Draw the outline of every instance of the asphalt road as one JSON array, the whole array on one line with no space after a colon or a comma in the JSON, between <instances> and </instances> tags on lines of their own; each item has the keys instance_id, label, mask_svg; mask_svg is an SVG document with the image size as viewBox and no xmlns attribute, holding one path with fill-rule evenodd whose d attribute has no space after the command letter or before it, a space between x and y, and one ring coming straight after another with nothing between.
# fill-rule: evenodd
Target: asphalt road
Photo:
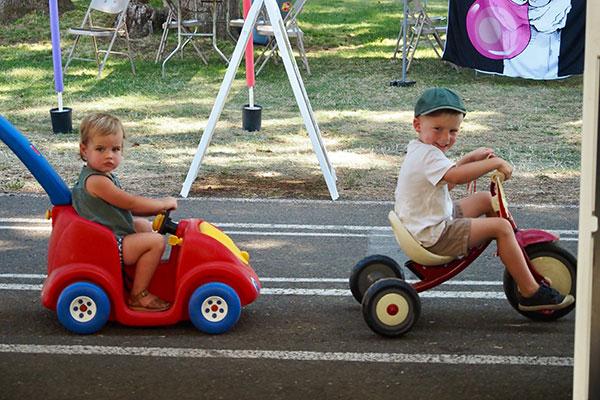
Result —
<instances>
[{"instance_id":1,"label":"asphalt road","mask_svg":"<svg viewBox=\"0 0 600 400\"><path fill-rule=\"evenodd\" d=\"M63 330L55 315L41 306L39 298L44 275L49 224L41 219L49 203L46 197L0 196L0 395L0 399L272 399L400 399L566 399L572 396L574 313L551 323L532 322L514 311L504 297L501 283L503 268L490 247L479 260L447 284L421 294L422 317L409 333L399 339L385 339L374 334L363 321L360 306L349 294L347 280L352 266L365 256L378 253L388 255L403 263L404 257L396 245L386 217L392 203L371 202L281 201L199 199L183 200L173 218L201 217L222 227L251 257L251 262L265 287L259 300L245 308L237 325L225 335L211 336L197 331L190 322L159 328L132 328L109 322L99 333L82 337ZM511 208L520 227L554 230L561 234L563 247L576 254L578 209L537 205Z\"/></svg>"}]
</instances>

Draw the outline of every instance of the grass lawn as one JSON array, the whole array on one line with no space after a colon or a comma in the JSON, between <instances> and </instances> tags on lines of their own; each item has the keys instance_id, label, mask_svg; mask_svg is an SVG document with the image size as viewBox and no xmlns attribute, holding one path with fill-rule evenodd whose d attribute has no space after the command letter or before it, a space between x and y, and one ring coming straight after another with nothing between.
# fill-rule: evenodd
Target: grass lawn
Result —
<instances>
[{"instance_id":1,"label":"grass lawn","mask_svg":"<svg viewBox=\"0 0 600 400\"><path fill-rule=\"evenodd\" d=\"M401 77L401 63L391 61L403 4L397 0L309 0L300 18L312 74L303 76L307 91L337 176L340 199L393 199L396 176L407 142L415 136L411 125L413 103L423 89L435 85L451 87L462 94L469 110L459 141L450 156L455 157L481 146L490 146L515 165L515 176L507 186L510 201L577 204L578 199L581 137L582 81L580 76L557 81L535 81L478 74L466 69L458 71L441 62L424 42L411 68L410 77L418 83L410 88L389 87L390 80ZM86 114L99 111L114 113L123 120L128 134L124 162L117 172L127 190L143 194L178 194L215 100L227 66L204 44L210 63L204 66L191 49L168 63L166 78L161 77L160 64L153 63L161 32L134 42L137 76L132 76L127 59L111 56L102 79L96 79L96 64L74 62L65 75L65 105L72 108L75 128ZM262 131L249 134L241 129L241 107L248 99L241 67L190 196L248 196L328 199L329 195L282 65L270 62L257 79L256 98L263 107ZM47 16L35 13L0 28L0 112L30 138L70 186L79 171L78 134L52 134L48 110L56 106L49 30ZM41 188L6 146L0 146L0 193L42 192ZM77 9L61 16L61 31L80 22L88 2L76 0ZM445 15L446 0L429 0L431 14ZM233 44L222 37L220 45L229 56L233 49ZM63 35L63 56L73 39Z\"/></svg>"}]
</instances>

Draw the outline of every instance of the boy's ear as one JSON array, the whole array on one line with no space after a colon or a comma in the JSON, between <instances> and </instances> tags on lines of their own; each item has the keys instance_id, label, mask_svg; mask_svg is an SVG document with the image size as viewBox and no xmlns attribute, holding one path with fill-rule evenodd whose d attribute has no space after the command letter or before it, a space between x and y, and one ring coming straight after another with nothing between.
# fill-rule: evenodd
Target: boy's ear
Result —
<instances>
[{"instance_id":1,"label":"boy's ear","mask_svg":"<svg viewBox=\"0 0 600 400\"><path fill-rule=\"evenodd\" d=\"M85 151L86 147L86 145L82 143L79 144L80 157L83 159L84 159L84 155L83 155Z\"/></svg>"},{"instance_id":2,"label":"boy's ear","mask_svg":"<svg viewBox=\"0 0 600 400\"><path fill-rule=\"evenodd\" d=\"M421 122L419 117L414 117L413 120L413 126L416 132L420 133L421 131Z\"/></svg>"}]
</instances>

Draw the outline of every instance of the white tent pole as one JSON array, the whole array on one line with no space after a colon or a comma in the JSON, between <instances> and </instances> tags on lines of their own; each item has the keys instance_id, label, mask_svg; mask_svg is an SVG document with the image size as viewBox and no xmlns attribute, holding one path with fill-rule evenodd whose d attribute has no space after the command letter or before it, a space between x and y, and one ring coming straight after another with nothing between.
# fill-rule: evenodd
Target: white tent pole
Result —
<instances>
[{"instance_id":1,"label":"white tent pole","mask_svg":"<svg viewBox=\"0 0 600 400\"><path fill-rule=\"evenodd\" d=\"M329 159L312 110L299 70L292 52L291 45L277 4L275 0L265 0L265 5L270 20L280 53L281 58L283 62L294 94L303 119L323 174L332 200L336 200L339 196L336 185L336 178L334 169Z\"/></svg>"},{"instance_id":2,"label":"white tent pole","mask_svg":"<svg viewBox=\"0 0 600 400\"><path fill-rule=\"evenodd\" d=\"M204 155L212 137L217 122L223 109L225 101L233 82L252 29L256 22L259 10L265 4L279 49L290 83L323 174L332 199L336 200L339 196L337 191L335 171L329 159L304 86L297 65L293 56L289 40L276 0L258 0L253 2L243 26L224 78L208 121L182 187L180 195L187 198L192 185L196 178ZM251 93L252 98L255 93Z\"/></svg>"},{"instance_id":3,"label":"white tent pole","mask_svg":"<svg viewBox=\"0 0 600 400\"><path fill-rule=\"evenodd\" d=\"M222 83L205 129L187 174L180 193L181 197L187 197L193 183L197 177L202 160L209 144L222 111L228 94L231 88L236 73L239 66L252 30L258 17L259 12L265 0L258 0L253 2L243 26Z\"/></svg>"}]
</instances>

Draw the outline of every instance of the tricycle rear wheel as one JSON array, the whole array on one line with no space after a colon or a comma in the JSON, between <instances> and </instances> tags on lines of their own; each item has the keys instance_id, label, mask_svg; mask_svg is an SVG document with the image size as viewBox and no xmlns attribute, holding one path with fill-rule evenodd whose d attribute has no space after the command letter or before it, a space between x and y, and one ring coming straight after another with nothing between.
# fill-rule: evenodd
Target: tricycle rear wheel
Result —
<instances>
[{"instance_id":1,"label":"tricycle rear wheel","mask_svg":"<svg viewBox=\"0 0 600 400\"><path fill-rule=\"evenodd\" d=\"M554 243L543 243L527 246L525 250L529 258L535 267L537 272L551 281L551 286L557 290L563 295L571 294L575 297L576 289L576 274L577 260L571 253ZM565 308L558 310L524 311L518 309L518 291L517 284L509 273L505 270L503 286L506 296L511 306L521 314L533 320L544 321L553 321L571 312L575 308L575 303Z\"/></svg>"},{"instance_id":2,"label":"tricycle rear wheel","mask_svg":"<svg viewBox=\"0 0 600 400\"><path fill-rule=\"evenodd\" d=\"M363 259L356 264L353 269L349 279L349 284L353 297L361 304L364 295L368 288L378 280L386 278L396 278L403 279L403 274L401 268L397 262L388 256L382 255L372 255Z\"/></svg>"}]
</instances>

